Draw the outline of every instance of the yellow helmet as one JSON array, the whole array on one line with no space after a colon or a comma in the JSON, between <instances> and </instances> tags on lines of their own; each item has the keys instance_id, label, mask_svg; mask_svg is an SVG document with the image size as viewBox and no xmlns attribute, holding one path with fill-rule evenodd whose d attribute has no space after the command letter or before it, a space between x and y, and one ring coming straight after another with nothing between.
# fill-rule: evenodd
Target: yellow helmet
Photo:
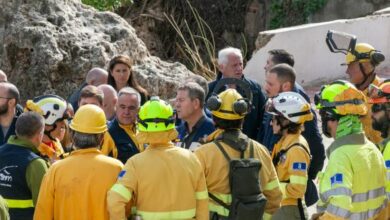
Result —
<instances>
[{"instance_id":1,"label":"yellow helmet","mask_svg":"<svg viewBox=\"0 0 390 220\"><path fill-rule=\"evenodd\" d=\"M320 92L315 95L314 99L316 106L320 111L320 113L325 111L337 115L367 115L367 108L366 104L367 100L366 96L352 84L346 81L342 80L338 80L328 85L324 85Z\"/></svg>"},{"instance_id":2,"label":"yellow helmet","mask_svg":"<svg viewBox=\"0 0 390 220\"><path fill-rule=\"evenodd\" d=\"M346 57L346 61L345 65L348 65L356 61L360 63L370 62L374 65L376 66L377 65L385 59L384 55L378 51L372 46L370 44L364 43L357 43L353 54L350 50L347 54Z\"/></svg>"},{"instance_id":3,"label":"yellow helmet","mask_svg":"<svg viewBox=\"0 0 390 220\"><path fill-rule=\"evenodd\" d=\"M140 109L138 117L138 129L143 132L158 132L170 130L175 128L175 126L172 107L166 102L162 100L160 100L158 96L153 96L150 100L143 105Z\"/></svg>"},{"instance_id":4,"label":"yellow helmet","mask_svg":"<svg viewBox=\"0 0 390 220\"><path fill-rule=\"evenodd\" d=\"M105 114L103 110L99 107L95 105L91 104L87 104L80 107L75 114L75 115L72 121L71 120L70 128L75 131L88 134L99 134L104 132L107 131L107 127Z\"/></svg>"},{"instance_id":5,"label":"yellow helmet","mask_svg":"<svg viewBox=\"0 0 390 220\"><path fill-rule=\"evenodd\" d=\"M236 120L244 118L248 112L250 105L247 100L242 97L235 89L227 89L219 94L218 96L210 97L207 102L207 106L211 111L213 115L219 118L230 120Z\"/></svg>"}]
</instances>

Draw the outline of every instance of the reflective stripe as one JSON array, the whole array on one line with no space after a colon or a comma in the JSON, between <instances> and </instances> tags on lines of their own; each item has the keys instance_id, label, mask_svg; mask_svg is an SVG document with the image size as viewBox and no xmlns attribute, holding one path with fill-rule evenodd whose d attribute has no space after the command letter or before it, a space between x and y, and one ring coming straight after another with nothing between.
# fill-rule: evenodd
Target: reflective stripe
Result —
<instances>
[{"instance_id":1,"label":"reflective stripe","mask_svg":"<svg viewBox=\"0 0 390 220\"><path fill-rule=\"evenodd\" d=\"M317 205L317 213L325 212L326 208L326 205L324 204L322 205Z\"/></svg>"},{"instance_id":2,"label":"reflective stripe","mask_svg":"<svg viewBox=\"0 0 390 220\"><path fill-rule=\"evenodd\" d=\"M126 187L121 184L114 184L111 189L111 191L117 192L117 193L123 197L128 201L130 201L130 200L132 196L131 190L130 192Z\"/></svg>"},{"instance_id":3,"label":"reflective stripe","mask_svg":"<svg viewBox=\"0 0 390 220\"><path fill-rule=\"evenodd\" d=\"M196 199L199 200L208 199L208 191L206 190L201 192L196 192L195 195Z\"/></svg>"},{"instance_id":4,"label":"reflective stripe","mask_svg":"<svg viewBox=\"0 0 390 220\"><path fill-rule=\"evenodd\" d=\"M215 193L211 193L223 202L227 204L230 204L232 200L231 194L227 194Z\"/></svg>"},{"instance_id":5,"label":"reflective stripe","mask_svg":"<svg viewBox=\"0 0 390 220\"><path fill-rule=\"evenodd\" d=\"M286 187L288 183L282 183L284 182L280 183L280 189L282 193L282 197L283 195L282 199L283 199L287 198L286 191Z\"/></svg>"},{"instance_id":6,"label":"reflective stripe","mask_svg":"<svg viewBox=\"0 0 390 220\"><path fill-rule=\"evenodd\" d=\"M387 200L385 200L383 204L379 207L378 208L369 210L365 212L353 213L351 214L350 219L368 219L373 217L379 213L383 208L384 210L387 205Z\"/></svg>"},{"instance_id":7,"label":"reflective stripe","mask_svg":"<svg viewBox=\"0 0 390 220\"><path fill-rule=\"evenodd\" d=\"M385 194L385 188L383 187L379 187L381 188L376 188L378 189L371 190L365 193L357 193L352 195L352 202L363 202L382 196L386 195Z\"/></svg>"},{"instance_id":8,"label":"reflective stripe","mask_svg":"<svg viewBox=\"0 0 390 220\"><path fill-rule=\"evenodd\" d=\"M264 212L263 216L263 220L271 220L272 216L271 214Z\"/></svg>"},{"instance_id":9,"label":"reflective stripe","mask_svg":"<svg viewBox=\"0 0 390 220\"><path fill-rule=\"evenodd\" d=\"M209 211L218 213L218 214L222 216L226 216L226 218L229 214L229 210L224 208L224 207L213 203L209 202L208 208L209 206Z\"/></svg>"},{"instance_id":10,"label":"reflective stripe","mask_svg":"<svg viewBox=\"0 0 390 220\"><path fill-rule=\"evenodd\" d=\"M387 198L390 199L390 192L387 192Z\"/></svg>"},{"instance_id":11,"label":"reflective stripe","mask_svg":"<svg viewBox=\"0 0 390 220\"><path fill-rule=\"evenodd\" d=\"M351 214L351 212L350 211L340 207L330 204L329 204L326 210L328 212L337 216L344 218L348 218Z\"/></svg>"},{"instance_id":12,"label":"reflective stripe","mask_svg":"<svg viewBox=\"0 0 390 220\"><path fill-rule=\"evenodd\" d=\"M307 177L301 176L291 175L290 178L290 183L296 184L300 184L305 185L307 184Z\"/></svg>"},{"instance_id":13,"label":"reflective stripe","mask_svg":"<svg viewBox=\"0 0 390 220\"><path fill-rule=\"evenodd\" d=\"M5 201L6 201L9 208L32 208L34 207L33 202L32 200L17 200L9 199L5 199Z\"/></svg>"},{"instance_id":14,"label":"reflective stripe","mask_svg":"<svg viewBox=\"0 0 390 220\"><path fill-rule=\"evenodd\" d=\"M278 187L279 187L279 183L278 179L276 179L272 181L267 183L264 188L264 190L272 190Z\"/></svg>"},{"instance_id":15,"label":"reflective stripe","mask_svg":"<svg viewBox=\"0 0 390 220\"><path fill-rule=\"evenodd\" d=\"M337 187L339 188L334 188L329 190L322 193L320 193L320 196L321 200L325 202L328 201L329 197L338 195L337 196L341 195L350 196L352 195L352 190L346 187Z\"/></svg>"},{"instance_id":16,"label":"reflective stripe","mask_svg":"<svg viewBox=\"0 0 390 220\"><path fill-rule=\"evenodd\" d=\"M191 219L195 217L196 213L196 209L194 208L195 209L191 209L179 211L157 212L153 212L141 211L137 210L137 213L139 216L140 214L142 219Z\"/></svg>"},{"instance_id":17,"label":"reflective stripe","mask_svg":"<svg viewBox=\"0 0 390 220\"><path fill-rule=\"evenodd\" d=\"M386 176L388 181L390 181L390 171L387 171Z\"/></svg>"}]
</instances>

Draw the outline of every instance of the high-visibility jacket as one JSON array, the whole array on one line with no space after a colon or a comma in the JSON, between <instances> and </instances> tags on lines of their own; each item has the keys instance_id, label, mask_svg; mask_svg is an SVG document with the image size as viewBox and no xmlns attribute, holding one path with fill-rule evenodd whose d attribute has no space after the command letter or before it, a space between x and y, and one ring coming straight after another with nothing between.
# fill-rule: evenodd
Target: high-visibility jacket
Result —
<instances>
[{"instance_id":1,"label":"high-visibility jacket","mask_svg":"<svg viewBox=\"0 0 390 220\"><path fill-rule=\"evenodd\" d=\"M386 139L385 139L382 144L383 148L384 148L383 155L385 161L386 171L386 190L387 196L389 200L388 207L388 214L390 217L390 137Z\"/></svg>"},{"instance_id":2,"label":"high-visibility jacket","mask_svg":"<svg viewBox=\"0 0 390 220\"><path fill-rule=\"evenodd\" d=\"M361 117L361 123L362 121L364 131L367 138L374 143L377 144L381 143L383 140L383 138L381 136L381 132L377 131L378 130L373 129L372 124L372 117L371 119L372 112L371 108L373 104L371 104L367 102L367 104L366 102L368 112L367 113L365 116ZM376 77L372 83L378 87L382 80L380 78ZM368 88L363 91L363 92L367 97L368 95Z\"/></svg>"},{"instance_id":3,"label":"high-visibility jacket","mask_svg":"<svg viewBox=\"0 0 390 220\"><path fill-rule=\"evenodd\" d=\"M106 193L115 182L117 177L123 166L121 162L115 159L105 156L97 148L88 148L74 151L65 159L56 162L50 167L42 182L34 217L37 220L68 220L72 219L83 220L109 220L106 204Z\"/></svg>"},{"instance_id":4,"label":"high-visibility jacket","mask_svg":"<svg viewBox=\"0 0 390 220\"><path fill-rule=\"evenodd\" d=\"M110 215L110 219L126 219L126 206L134 207L132 211L139 215L143 220L154 219L195 219L208 220L209 216L207 206L208 196L205 178L200 163L193 153L187 150L174 146L172 142L158 145L150 144L145 151L130 158L125 165L124 169L120 174L117 182L108 193L107 202Z\"/></svg>"},{"instance_id":5,"label":"high-visibility jacket","mask_svg":"<svg viewBox=\"0 0 390 220\"><path fill-rule=\"evenodd\" d=\"M282 206L291 205L298 205L298 199L302 199L304 202L304 196L305 194L308 176L308 170L310 162L310 151L307 142L303 136L299 134L288 134L282 137L275 145L273 151L272 156L273 160L279 153L280 158L278 164L276 165L276 169L280 184L283 195L283 199L281 203ZM283 154L280 154L281 151L287 151ZM301 144L301 146L295 145L297 144Z\"/></svg>"},{"instance_id":6,"label":"high-visibility jacket","mask_svg":"<svg viewBox=\"0 0 390 220\"><path fill-rule=\"evenodd\" d=\"M232 199L229 181L229 164L223 154L213 142L211 142L201 146L195 151L195 155L199 158L205 173L208 191L225 203L230 204ZM267 199L267 203L265 208L264 219L270 219L272 215L280 206L280 202L282 198L282 193L280 189L279 183L275 169L272 163L270 155L264 146L250 139L253 143L254 151L254 158L259 159L262 165L259 173L261 188L264 194ZM214 201L215 200L209 199L209 210L217 213L223 216L228 216L230 211ZM240 158L240 152L234 149L223 142L220 143L231 159ZM249 158L249 147L244 154L244 158ZM241 131L237 133L237 141L239 135L242 135Z\"/></svg>"},{"instance_id":7,"label":"high-visibility jacket","mask_svg":"<svg viewBox=\"0 0 390 220\"><path fill-rule=\"evenodd\" d=\"M49 163L51 164L63 158L64 158L65 153L62 146L60 141L57 138L55 141L51 141L50 144L47 144L43 142L42 141L38 148L38 149L40 153L40 156L44 157L42 158L47 158Z\"/></svg>"},{"instance_id":8,"label":"high-visibility jacket","mask_svg":"<svg viewBox=\"0 0 390 220\"><path fill-rule=\"evenodd\" d=\"M386 213L387 197L385 192L386 176L386 172L384 162L381 154L377 147L365 137L364 133L357 133L344 136L336 139L330 146L327 151L327 155L329 159L328 164L324 172L319 176L320 190L320 200L317 205L318 211L325 212L319 219L386 219Z\"/></svg>"},{"instance_id":9,"label":"high-visibility jacket","mask_svg":"<svg viewBox=\"0 0 390 220\"><path fill-rule=\"evenodd\" d=\"M109 126L109 130L104 134L104 138L101 150L103 154L119 159L122 163L126 163L127 159L135 154L143 151L144 150L143 146L138 143L136 136L137 132L134 125L123 125L118 122L117 119L114 119Z\"/></svg>"}]
</instances>

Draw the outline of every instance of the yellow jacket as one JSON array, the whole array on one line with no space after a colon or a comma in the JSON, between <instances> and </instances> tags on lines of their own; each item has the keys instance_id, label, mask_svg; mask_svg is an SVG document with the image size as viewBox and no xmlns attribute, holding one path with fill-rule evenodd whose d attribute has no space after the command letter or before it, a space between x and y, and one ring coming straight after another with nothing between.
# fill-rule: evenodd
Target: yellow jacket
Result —
<instances>
[{"instance_id":1,"label":"yellow jacket","mask_svg":"<svg viewBox=\"0 0 390 220\"><path fill-rule=\"evenodd\" d=\"M281 188L283 195L283 199L281 203L282 206L291 205L297 205L297 199L300 198L304 201L304 197L306 190L308 175L307 174L310 162L310 155L308 154L310 151L307 142L303 136L299 134L288 134L282 137L275 145L273 149L272 158L274 159L279 152L288 148L294 144L299 143L303 145L305 149L299 146L295 146L289 149L286 153L281 155L279 162L276 166L276 169L281 186Z\"/></svg>"},{"instance_id":2,"label":"yellow jacket","mask_svg":"<svg viewBox=\"0 0 390 220\"><path fill-rule=\"evenodd\" d=\"M356 133L337 138L327 149L328 164L324 172L319 175L320 199L317 204L318 211L325 213L318 218L322 220L339 219L387 219L387 211L386 207L388 202L385 190L386 182L386 168L381 154L375 145L367 139L363 133Z\"/></svg>"},{"instance_id":3,"label":"yellow jacket","mask_svg":"<svg viewBox=\"0 0 390 220\"><path fill-rule=\"evenodd\" d=\"M195 151L195 155L199 158L205 173L208 191L224 202L228 204L231 202L231 198L229 182L229 164L222 153L213 142L211 142L201 146ZM264 219L269 219L272 215L280 206L280 202L282 198L282 193L280 189L279 183L275 169L272 163L270 155L264 146L252 140L254 149L254 158L260 159L262 166L260 170L261 188L267 200L264 217ZM209 202L209 209L223 216L228 216L229 211L210 199ZM222 146L231 158L240 158L240 152L221 142ZM249 158L249 147L245 152L244 158Z\"/></svg>"},{"instance_id":4,"label":"yellow jacket","mask_svg":"<svg viewBox=\"0 0 390 220\"><path fill-rule=\"evenodd\" d=\"M389 217L390 215L390 137L387 138L389 139L385 139L382 144L383 148L384 148L383 155L385 161L386 171L386 193L389 200L389 202L387 206L387 210Z\"/></svg>"},{"instance_id":5,"label":"yellow jacket","mask_svg":"<svg viewBox=\"0 0 390 220\"><path fill-rule=\"evenodd\" d=\"M112 157L117 158L118 156L118 151L116 147L115 142L107 130L104 134L104 138L103 143L101 148L101 152L105 155L112 155ZM134 129L134 125L123 125L119 124L120 127L125 130L126 134L128 134L128 135L136 145L136 146L140 152L144 151L144 148L142 144L141 146L138 142L136 137L137 133L136 129Z\"/></svg>"},{"instance_id":6,"label":"yellow jacket","mask_svg":"<svg viewBox=\"0 0 390 220\"><path fill-rule=\"evenodd\" d=\"M104 156L97 148L88 148L74 151L66 158L53 164L49 169L42 182L35 212L34 219L39 220L68 220L72 219L83 220L109 220L106 204L106 193L115 182L117 177L123 166L121 162L115 159Z\"/></svg>"},{"instance_id":7,"label":"yellow jacket","mask_svg":"<svg viewBox=\"0 0 390 220\"><path fill-rule=\"evenodd\" d=\"M44 156L48 157L50 161L50 165L51 164L63 158L64 158L64 151L62 147L61 143L57 138L56 140L51 142L52 145L53 143L54 149L47 144L46 144L43 142L42 141L38 148L38 149L41 155Z\"/></svg>"},{"instance_id":8,"label":"yellow jacket","mask_svg":"<svg viewBox=\"0 0 390 220\"><path fill-rule=\"evenodd\" d=\"M208 196L205 178L200 164L197 158L189 151L175 146L171 142L167 141L165 145L161 143L157 145L150 143L149 147L143 152L135 155L128 160L116 183L108 193L107 202L111 220L122 220L126 219L126 211L126 206L135 207L133 210L145 220L150 219L191 219L193 218L205 220L209 220L209 215L207 207ZM165 132L155 132L155 138L166 139Z\"/></svg>"},{"instance_id":9,"label":"yellow jacket","mask_svg":"<svg viewBox=\"0 0 390 220\"><path fill-rule=\"evenodd\" d=\"M365 134L369 140L371 140L373 143L378 144L382 142L384 140L383 139L380 132L372 128L372 117L371 119L372 112L371 110L372 104L371 104L367 102L366 104L368 109L367 115L366 115L363 117L361 117L361 121L363 125L363 127ZM378 87L382 80L380 78L376 77L372 83ZM367 97L368 95L368 88L363 91L363 92Z\"/></svg>"}]
</instances>

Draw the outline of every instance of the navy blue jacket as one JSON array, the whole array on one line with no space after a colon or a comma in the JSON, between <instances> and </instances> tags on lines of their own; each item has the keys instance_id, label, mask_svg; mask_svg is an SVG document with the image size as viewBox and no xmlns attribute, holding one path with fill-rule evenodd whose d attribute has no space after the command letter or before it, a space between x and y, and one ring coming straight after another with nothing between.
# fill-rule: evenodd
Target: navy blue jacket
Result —
<instances>
[{"instance_id":1,"label":"navy blue jacket","mask_svg":"<svg viewBox=\"0 0 390 220\"><path fill-rule=\"evenodd\" d=\"M2 145L6 143L7 143L8 140L11 135L15 135L15 125L17 118L17 117L16 115L13 119L7 132L7 134L3 134L3 132L1 128L0 131L0 145Z\"/></svg>"},{"instance_id":2,"label":"navy blue jacket","mask_svg":"<svg viewBox=\"0 0 390 220\"><path fill-rule=\"evenodd\" d=\"M206 115L204 115L195 125L191 133L189 133L188 126L187 122L183 121L180 125L175 128L178 132L178 137L182 143L182 146L187 149L190 147L192 142L201 142L201 139L208 136L210 134L215 130L214 124L211 118L210 118Z\"/></svg>"},{"instance_id":3,"label":"navy blue jacket","mask_svg":"<svg viewBox=\"0 0 390 220\"><path fill-rule=\"evenodd\" d=\"M248 83L253 94L252 107L251 112L245 116L242 130L248 137L252 139L256 139L256 137L262 124L262 122L264 111L264 106L266 101L266 97L259 84L252 80L248 79L243 76L242 80ZM209 88L209 92L206 97L206 101L210 97L214 89L220 78L217 78L217 80L210 82L208 86ZM244 96L244 93L238 87L237 91ZM217 92L218 94L226 89L223 86L220 91Z\"/></svg>"},{"instance_id":4,"label":"navy blue jacket","mask_svg":"<svg viewBox=\"0 0 390 220\"><path fill-rule=\"evenodd\" d=\"M0 176L3 178L0 178L0 193L5 199L16 200L22 200L31 201L31 207L21 208L16 208L10 207L9 210L10 218L14 220L26 220L33 219L34 210L31 191L26 181L26 170L31 161L40 157L27 148L11 144L5 144L0 147Z\"/></svg>"},{"instance_id":5,"label":"navy blue jacket","mask_svg":"<svg viewBox=\"0 0 390 220\"><path fill-rule=\"evenodd\" d=\"M128 135L125 130L120 127L118 122L117 119L113 119L115 120L111 121L109 126L108 131L114 141L117 148L118 154L117 159L121 161L124 165L126 163L128 159L138 153L139 153L139 151L137 147L133 141ZM113 155L108 155L111 156Z\"/></svg>"}]
</instances>

